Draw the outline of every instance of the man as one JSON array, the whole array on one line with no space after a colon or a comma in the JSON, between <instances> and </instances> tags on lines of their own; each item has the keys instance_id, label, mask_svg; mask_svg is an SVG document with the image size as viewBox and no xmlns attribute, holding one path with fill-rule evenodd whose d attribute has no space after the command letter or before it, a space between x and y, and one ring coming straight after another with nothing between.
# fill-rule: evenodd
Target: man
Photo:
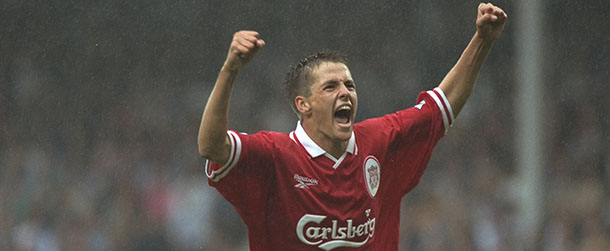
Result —
<instances>
[{"instance_id":1,"label":"man","mask_svg":"<svg viewBox=\"0 0 610 251\"><path fill-rule=\"evenodd\" d=\"M262 132L251 135L243 135L227 129L229 100L237 73L266 44L255 31L242 31L235 33L225 62L203 113L198 140L200 154L208 160L205 170L211 184L233 205L247 226L251 250L342 250L346 248L357 248L363 250L397 250L398 243L400 203L402 196L415 187L429 160L433 147L445 133L469 97L481 68L495 39L500 35L507 17L503 10L491 4L479 4L476 22L477 31L458 61L436 89L420 93L416 106L395 113L353 124L358 105L356 86L344 57L333 53L321 53L304 59L291 70L286 79L286 89L300 120L292 133Z\"/></svg>"}]
</instances>

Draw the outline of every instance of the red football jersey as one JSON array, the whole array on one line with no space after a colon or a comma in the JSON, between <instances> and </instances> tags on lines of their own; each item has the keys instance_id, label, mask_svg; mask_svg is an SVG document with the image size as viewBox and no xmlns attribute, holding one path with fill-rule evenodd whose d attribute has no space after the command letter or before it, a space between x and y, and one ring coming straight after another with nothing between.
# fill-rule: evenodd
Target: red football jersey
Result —
<instances>
[{"instance_id":1,"label":"red football jersey","mask_svg":"<svg viewBox=\"0 0 610 251\"><path fill-rule=\"evenodd\" d=\"M398 246L400 205L401 198L417 184L430 158L433 147L446 132L454 119L449 103L440 88L420 93L416 106L381 117L366 120L355 124L346 152L337 160L313 142L300 125L292 133L262 132L251 135L240 134L230 130L231 153L228 162L223 165L207 162L206 169L210 185L215 187L235 208L247 226L250 250L355 250L396 250Z\"/></svg>"}]
</instances>

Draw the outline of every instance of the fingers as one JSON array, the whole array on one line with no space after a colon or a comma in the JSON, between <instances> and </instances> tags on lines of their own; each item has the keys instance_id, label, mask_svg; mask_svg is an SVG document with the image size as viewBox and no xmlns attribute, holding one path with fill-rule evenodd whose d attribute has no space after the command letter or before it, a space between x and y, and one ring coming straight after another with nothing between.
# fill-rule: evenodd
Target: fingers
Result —
<instances>
[{"instance_id":1,"label":"fingers","mask_svg":"<svg viewBox=\"0 0 610 251\"><path fill-rule=\"evenodd\" d=\"M260 39L259 38L256 42L257 46L261 48L265 45L265 44L264 40Z\"/></svg>"},{"instance_id":2,"label":"fingers","mask_svg":"<svg viewBox=\"0 0 610 251\"><path fill-rule=\"evenodd\" d=\"M242 46L248 49L253 49L256 47L260 47L264 46L265 43L264 42L262 39L258 39L247 38L243 39L240 39L236 40L237 43Z\"/></svg>"},{"instance_id":3,"label":"fingers","mask_svg":"<svg viewBox=\"0 0 610 251\"><path fill-rule=\"evenodd\" d=\"M238 54L248 54L256 51L263 46L264 46L265 42L261 39L259 39L259 33L255 31L247 31L239 31L234 34L233 42L231 46L233 51Z\"/></svg>"},{"instance_id":4,"label":"fingers","mask_svg":"<svg viewBox=\"0 0 610 251\"><path fill-rule=\"evenodd\" d=\"M487 13L485 14L481 17L480 18L483 23L491 22L495 22L498 18L498 17L492 14Z\"/></svg>"},{"instance_id":5,"label":"fingers","mask_svg":"<svg viewBox=\"0 0 610 251\"><path fill-rule=\"evenodd\" d=\"M260 40L264 46L264 42L258 37L260 36L258 32L252 31L239 31L235 33L234 38L237 41L241 44L247 47L252 48L254 47L252 46L258 46L258 41Z\"/></svg>"},{"instance_id":6,"label":"fingers","mask_svg":"<svg viewBox=\"0 0 610 251\"><path fill-rule=\"evenodd\" d=\"M234 42L231 47L232 48L232 52L240 57L242 57L242 55L248 53L250 50L250 48L246 47L238 42Z\"/></svg>"},{"instance_id":7,"label":"fingers","mask_svg":"<svg viewBox=\"0 0 610 251\"><path fill-rule=\"evenodd\" d=\"M489 17L485 17L485 19L489 18L493 21L506 19L507 17L506 13L500 8L490 3L480 3L479 6L478 10L479 10L478 16L480 17L484 16L489 15Z\"/></svg>"},{"instance_id":8,"label":"fingers","mask_svg":"<svg viewBox=\"0 0 610 251\"><path fill-rule=\"evenodd\" d=\"M476 24L477 28L477 36L481 38L488 39L492 41L498 38L502 31L507 18L506 13L500 8L489 3L480 3L478 7Z\"/></svg>"},{"instance_id":9,"label":"fingers","mask_svg":"<svg viewBox=\"0 0 610 251\"><path fill-rule=\"evenodd\" d=\"M249 50L251 50L256 46L255 43L251 42L248 40L239 39L235 41L237 45L241 52L246 52Z\"/></svg>"},{"instance_id":10,"label":"fingers","mask_svg":"<svg viewBox=\"0 0 610 251\"><path fill-rule=\"evenodd\" d=\"M235 33L232 40L227 58L223 67L227 67L225 69L238 70L251 60L256 54L265 44L263 40L259 38L259 33L255 31L242 30Z\"/></svg>"},{"instance_id":11,"label":"fingers","mask_svg":"<svg viewBox=\"0 0 610 251\"><path fill-rule=\"evenodd\" d=\"M489 21L491 22L495 22L499 20L502 21L508 18L505 12L500 8L490 3L480 3L478 7L478 18L485 22Z\"/></svg>"}]
</instances>

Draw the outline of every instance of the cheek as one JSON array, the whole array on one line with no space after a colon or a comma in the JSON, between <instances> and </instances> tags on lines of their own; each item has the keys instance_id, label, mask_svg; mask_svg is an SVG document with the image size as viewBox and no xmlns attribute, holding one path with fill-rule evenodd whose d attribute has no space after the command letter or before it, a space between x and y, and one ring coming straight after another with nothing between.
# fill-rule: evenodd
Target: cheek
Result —
<instances>
[{"instance_id":1,"label":"cheek","mask_svg":"<svg viewBox=\"0 0 610 251\"><path fill-rule=\"evenodd\" d=\"M334 105L333 100L332 100L328 98L321 98L315 101L316 109L317 110L321 112L327 112L332 109L332 108Z\"/></svg>"},{"instance_id":2,"label":"cheek","mask_svg":"<svg viewBox=\"0 0 610 251\"><path fill-rule=\"evenodd\" d=\"M321 123L327 123L327 121L332 120L333 115L332 111L333 105L331 102L326 102L322 101L316 103L314 115L318 120Z\"/></svg>"},{"instance_id":3,"label":"cheek","mask_svg":"<svg viewBox=\"0 0 610 251\"><path fill-rule=\"evenodd\" d=\"M327 104L324 102L319 100L314 103L312 103L312 112L314 112L314 116L319 117L324 117L327 112Z\"/></svg>"}]
</instances>

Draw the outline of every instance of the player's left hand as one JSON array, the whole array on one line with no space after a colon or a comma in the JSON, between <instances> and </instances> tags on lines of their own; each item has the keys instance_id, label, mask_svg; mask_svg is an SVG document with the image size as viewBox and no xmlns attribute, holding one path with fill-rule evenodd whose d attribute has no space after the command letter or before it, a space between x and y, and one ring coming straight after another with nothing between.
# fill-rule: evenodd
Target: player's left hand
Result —
<instances>
[{"instance_id":1,"label":"player's left hand","mask_svg":"<svg viewBox=\"0 0 610 251\"><path fill-rule=\"evenodd\" d=\"M507 18L506 13L500 8L490 3L480 3L478 7L478 13L476 21L477 33L481 38L492 40L492 41L498 38L502 31Z\"/></svg>"}]
</instances>

